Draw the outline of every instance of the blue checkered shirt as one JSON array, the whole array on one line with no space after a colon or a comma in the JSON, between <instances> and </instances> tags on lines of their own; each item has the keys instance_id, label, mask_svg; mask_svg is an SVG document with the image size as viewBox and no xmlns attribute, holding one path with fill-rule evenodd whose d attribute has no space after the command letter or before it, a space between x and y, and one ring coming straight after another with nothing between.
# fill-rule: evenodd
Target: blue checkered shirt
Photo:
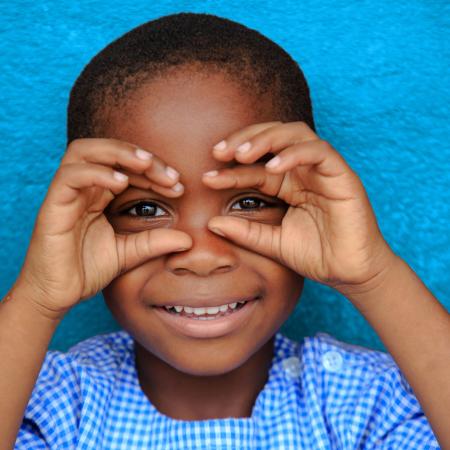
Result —
<instances>
[{"instance_id":1,"label":"blue checkered shirt","mask_svg":"<svg viewBox=\"0 0 450 450\"><path fill-rule=\"evenodd\" d=\"M422 410L409 385L390 355L341 342L327 334L320 332L297 343L278 332L275 336L273 359L265 386L258 395L250 416L190 421L173 419L159 412L144 394L138 381L134 357L134 340L123 330L90 338L72 347L67 353L48 351L30 400L16 442L15 449L50 449L54 450L71 449L113 450L154 449L163 450L186 449L231 449L235 450L256 449L346 449L439 449L438 443Z\"/></svg>"}]
</instances>

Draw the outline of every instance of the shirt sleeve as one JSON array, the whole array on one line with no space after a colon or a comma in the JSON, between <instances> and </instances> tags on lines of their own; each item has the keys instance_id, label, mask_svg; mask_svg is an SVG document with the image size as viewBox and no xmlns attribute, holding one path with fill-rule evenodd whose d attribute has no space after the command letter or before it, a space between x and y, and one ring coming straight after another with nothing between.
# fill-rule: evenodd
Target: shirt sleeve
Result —
<instances>
[{"instance_id":1,"label":"shirt sleeve","mask_svg":"<svg viewBox=\"0 0 450 450\"><path fill-rule=\"evenodd\" d=\"M14 450L26 450L74 448L76 444L81 405L81 398L75 361L72 355L54 351L48 351L24 414L23 420L16 439Z\"/></svg>"},{"instance_id":2,"label":"shirt sleeve","mask_svg":"<svg viewBox=\"0 0 450 450\"><path fill-rule=\"evenodd\" d=\"M46 444L45 440L35 422L27 418L24 418L17 437L14 449L26 449L41 450L45 450L49 449L48 445Z\"/></svg>"},{"instance_id":3,"label":"shirt sleeve","mask_svg":"<svg viewBox=\"0 0 450 450\"><path fill-rule=\"evenodd\" d=\"M318 338L313 343L315 358L315 365L320 383L319 391L322 397L322 406L331 442L338 448L373 450L398 450L440 449L439 445L428 421L412 389L390 354L341 342L324 333L318 333Z\"/></svg>"},{"instance_id":4,"label":"shirt sleeve","mask_svg":"<svg viewBox=\"0 0 450 450\"><path fill-rule=\"evenodd\" d=\"M381 383L384 387L375 403L376 407L380 410L376 426L371 427L374 438L369 441L366 449L380 449L384 450L393 449L411 450L422 449L440 449L439 445L428 421L419 403L407 381L396 365L389 372Z\"/></svg>"}]
</instances>

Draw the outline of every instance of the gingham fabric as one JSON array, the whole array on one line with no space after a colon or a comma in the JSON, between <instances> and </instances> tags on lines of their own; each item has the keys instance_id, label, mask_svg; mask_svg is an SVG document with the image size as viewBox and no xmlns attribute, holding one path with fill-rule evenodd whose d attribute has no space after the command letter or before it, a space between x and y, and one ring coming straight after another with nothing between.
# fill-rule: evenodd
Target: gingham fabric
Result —
<instances>
[{"instance_id":1,"label":"gingham fabric","mask_svg":"<svg viewBox=\"0 0 450 450\"><path fill-rule=\"evenodd\" d=\"M133 340L127 332L121 331L90 338L71 348L67 353L48 351L30 400L16 442L15 449L27 450L44 449L60 450L64 449L121 450L146 449L170 450L177 449L262 449L346 449L435 449L439 446L415 396L390 355L341 342L326 333L320 333L296 342L279 333L275 335L274 354L267 382L258 395L250 417L237 417L192 421L173 419L161 413L153 406L140 388L135 365Z\"/></svg>"}]
</instances>

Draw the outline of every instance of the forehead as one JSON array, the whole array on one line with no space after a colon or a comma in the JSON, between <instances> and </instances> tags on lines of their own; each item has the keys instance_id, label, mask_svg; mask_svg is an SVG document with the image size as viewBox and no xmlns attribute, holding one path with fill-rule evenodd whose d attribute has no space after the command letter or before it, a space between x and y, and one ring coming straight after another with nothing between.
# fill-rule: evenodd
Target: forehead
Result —
<instances>
[{"instance_id":1,"label":"forehead","mask_svg":"<svg viewBox=\"0 0 450 450\"><path fill-rule=\"evenodd\" d=\"M186 70L178 70L169 73L160 78L145 84L131 94L125 105L113 111L108 125L107 136L127 141L149 150L186 175L197 176L204 171L236 164L220 162L212 157L212 146L232 133L254 123L279 120L272 112L272 100L269 94L262 98L255 98L241 88L239 84L220 72L198 72Z\"/></svg>"}]
</instances>

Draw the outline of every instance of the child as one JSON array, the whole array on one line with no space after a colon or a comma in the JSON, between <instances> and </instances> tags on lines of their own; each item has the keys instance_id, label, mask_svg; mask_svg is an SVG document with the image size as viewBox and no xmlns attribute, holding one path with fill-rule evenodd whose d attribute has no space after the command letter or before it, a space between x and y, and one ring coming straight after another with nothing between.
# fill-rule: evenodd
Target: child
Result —
<instances>
[{"instance_id":1,"label":"child","mask_svg":"<svg viewBox=\"0 0 450 450\"><path fill-rule=\"evenodd\" d=\"M68 147L40 209L22 271L0 307L1 411L0 439L3 448L49 449L412 449L450 447L449 417L450 395L450 325L448 313L404 261L391 250L381 234L362 183L336 150L315 133L308 87L299 66L281 48L254 30L212 15L180 13L146 23L111 43L88 64L72 88L68 111ZM391 355L340 342L324 332L295 343L277 331L296 306L305 277L330 286L346 296L377 331ZM46 351L54 331L71 306L100 292L123 330L87 339L66 352Z\"/></svg>"}]
</instances>

